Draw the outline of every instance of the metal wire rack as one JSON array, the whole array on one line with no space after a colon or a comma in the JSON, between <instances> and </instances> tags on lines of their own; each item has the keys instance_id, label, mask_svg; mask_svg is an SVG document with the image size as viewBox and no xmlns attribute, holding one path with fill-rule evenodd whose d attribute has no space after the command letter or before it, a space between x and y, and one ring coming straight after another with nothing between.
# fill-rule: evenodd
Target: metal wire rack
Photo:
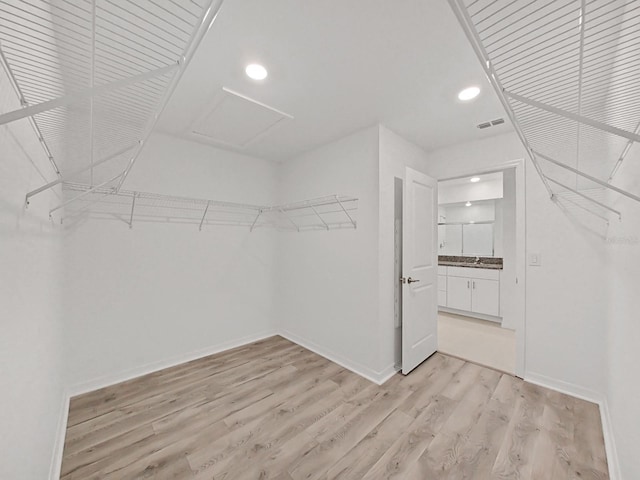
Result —
<instances>
[{"instance_id":1,"label":"metal wire rack","mask_svg":"<svg viewBox=\"0 0 640 480\"><path fill-rule=\"evenodd\" d=\"M236 226L247 227L252 231L258 228L276 228L280 230L304 231L309 230L327 230L357 227L357 216L358 198L335 195L299 202L273 206L256 205L165 195L105 187L93 188L86 184L64 182L62 190L72 195L71 200L53 209L51 213L64 208L63 222L68 223L78 222L88 218L109 219L124 222L131 228L137 222L172 223L198 225L200 230L208 226Z\"/></svg>"},{"instance_id":2,"label":"metal wire rack","mask_svg":"<svg viewBox=\"0 0 640 480\"><path fill-rule=\"evenodd\" d=\"M27 203L32 196L65 181L79 182L98 188L113 185L119 190L197 47L220 9L222 0L19 0L0 3L0 60L22 104L22 109L0 114L0 125L28 118L56 174L58 179L27 194Z\"/></svg>"},{"instance_id":3,"label":"metal wire rack","mask_svg":"<svg viewBox=\"0 0 640 480\"><path fill-rule=\"evenodd\" d=\"M472 45L552 199L579 208L607 221L612 214L620 218L620 212L607 205L598 190L614 192L640 202L640 196L615 186L616 175L634 143L640 140L640 2L631 0L448 0Z\"/></svg>"}]
</instances>

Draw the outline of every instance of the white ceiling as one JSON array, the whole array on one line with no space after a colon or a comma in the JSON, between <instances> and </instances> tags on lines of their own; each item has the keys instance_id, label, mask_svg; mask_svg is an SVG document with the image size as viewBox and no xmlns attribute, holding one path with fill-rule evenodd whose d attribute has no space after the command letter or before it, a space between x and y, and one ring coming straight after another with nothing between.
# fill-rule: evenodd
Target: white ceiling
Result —
<instances>
[{"instance_id":1,"label":"white ceiling","mask_svg":"<svg viewBox=\"0 0 640 480\"><path fill-rule=\"evenodd\" d=\"M365 127L380 123L427 150L502 133L513 128L509 123L483 130L476 128L478 123L506 116L503 109L485 77L479 62L445 0L226 0L216 21L205 37L160 120L159 130L195 140L190 133L194 122L210 109L225 87L295 117L282 123L239 151L279 161L284 160ZM253 62L264 64L270 73L266 80L258 83L245 76L244 67ZM483 88L479 97L467 104L457 100L458 91L471 84Z\"/></svg>"}]
</instances>

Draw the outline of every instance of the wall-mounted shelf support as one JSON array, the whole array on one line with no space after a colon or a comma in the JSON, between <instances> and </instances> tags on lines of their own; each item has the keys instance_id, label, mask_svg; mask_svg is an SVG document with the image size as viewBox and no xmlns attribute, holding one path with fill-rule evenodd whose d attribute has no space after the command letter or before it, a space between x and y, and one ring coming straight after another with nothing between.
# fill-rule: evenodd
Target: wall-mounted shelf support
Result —
<instances>
[{"instance_id":1,"label":"wall-mounted shelf support","mask_svg":"<svg viewBox=\"0 0 640 480\"><path fill-rule=\"evenodd\" d=\"M558 195L557 193L553 195L552 200L558 204L564 211L568 210L560 203L564 201L571 203L574 206L603 221L609 226L609 219L578 203L570 199L565 196Z\"/></svg>"},{"instance_id":2,"label":"wall-mounted shelf support","mask_svg":"<svg viewBox=\"0 0 640 480\"><path fill-rule=\"evenodd\" d=\"M596 205L617 215L620 220L621 218L621 212L598 201L588 196L581 192L547 176L545 177L548 181L555 184L560 187L581 197Z\"/></svg>"},{"instance_id":3,"label":"wall-mounted shelf support","mask_svg":"<svg viewBox=\"0 0 640 480\"><path fill-rule=\"evenodd\" d=\"M336 195L336 200L338 204L341 208L342 210L349 219L349 220L353 226L353 228L357 228L357 226L356 222L351 216L345 208L343 204L337 196Z\"/></svg>"},{"instance_id":4,"label":"wall-mounted shelf support","mask_svg":"<svg viewBox=\"0 0 640 480\"><path fill-rule=\"evenodd\" d=\"M316 208L315 207L311 205L310 207L314 213L322 223L325 227L328 231L329 230L329 226L318 212Z\"/></svg>"},{"instance_id":5,"label":"wall-mounted shelf support","mask_svg":"<svg viewBox=\"0 0 640 480\"><path fill-rule=\"evenodd\" d=\"M199 226L199 231L203 230L202 229L202 226L206 218L207 213L210 205L210 201L207 201L207 203L201 220ZM255 222L254 223L255 225Z\"/></svg>"},{"instance_id":6,"label":"wall-mounted shelf support","mask_svg":"<svg viewBox=\"0 0 640 480\"><path fill-rule=\"evenodd\" d=\"M95 162L88 166L66 174L64 179L60 178L34 190L27 193L25 203L28 207L31 197L38 194L75 177L78 175L109 161L135 148L137 144L130 145L122 149Z\"/></svg>"},{"instance_id":7,"label":"wall-mounted shelf support","mask_svg":"<svg viewBox=\"0 0 640 480\"><path fill-rule=\"evenodd\" d=\"M129 223L129 228L131 229L133 225L133 220L134 212L136 201L137 195L133 195L132 200L131 211Z\"/></svg>"},{"instance_id":8,"label":"wall-mounted shelf support","mask_svg":"<svg viewBox=\"0 0 640 480\"><path fill-rule=\"evenodd\" d=\"M97 192L104 188L107 185L117 180L121 177L122 173L119 174L98 185L91 187L90 185L87 190L72 198L51 209L48 216L51 216L54 212L75 202L94 192Z\"/></svg>"},{"instance_id":9,"label":"wall-mounted shelf support","mask_svg":"<svg viewBox=\"0 0 640 480\"><path fill-rule=\"evenodd\" d=\"M605 188L609 189L634 200L640 202L640 196L631 193L625 190L619 188L609 183L594 177L563 163L556 160L548 156L538 152L534 152L534 154L541 158L558 166L572 172Z\"/></svg>"},{"instance_id":10,"label":"wall-mounted shelf support","mask_svg":"<svg viewBox=\"0 0 640 480\"><path fill-rule=\"evenodd\" d=\"M283 208L278 208L278 210L294 227L298 232L300 232L300 228L299 227L293 219L287 214Z\"/></svg>"},{"instance_id":11,"label":"wall-mounted shelf support","mask_svg":"<svg viewBox=\"0 0 640 480\"><path fill-rule=\"evenodd\" d=\"M250 229L251 233L254 229L258 220L260 217L262 213L262 210L259 210L253 222L250 227Z\"/></svg>"}]
</instances>

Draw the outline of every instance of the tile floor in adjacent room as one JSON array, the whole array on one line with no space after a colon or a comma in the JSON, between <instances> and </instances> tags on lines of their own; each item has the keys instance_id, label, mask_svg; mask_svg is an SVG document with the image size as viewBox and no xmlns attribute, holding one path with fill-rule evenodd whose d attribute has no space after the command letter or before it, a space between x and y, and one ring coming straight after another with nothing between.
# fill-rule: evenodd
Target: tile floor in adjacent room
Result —
<instances>
[{"instance_id":1,"label":"tile floor in adjacent room","mask_svg":"<svg viewBox=\"0 0 640 480\"><path fill-rule=\"evenodd\" d=\"M511 374L515 374L516 348L515 331L501 328L499 324L444 312L438 312L438 351L450 355Z\"/></svg>"}]
</instances>

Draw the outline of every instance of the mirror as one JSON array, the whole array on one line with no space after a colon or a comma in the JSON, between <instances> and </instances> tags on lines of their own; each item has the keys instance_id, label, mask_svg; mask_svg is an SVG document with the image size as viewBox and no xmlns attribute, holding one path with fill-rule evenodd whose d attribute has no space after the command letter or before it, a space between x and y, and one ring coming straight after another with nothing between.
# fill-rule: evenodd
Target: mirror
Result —
<instances>
[{"instance_id":1,"label":"mirror","mask_svg":"<svg viewBox=\"0 0 640 480\"><path fill-rule=\"evenodd\" d=\"M438 241L439 245L438 254L453 256L474 256L491 257L495 256L495 248L496 242L494 225L501 219L496 219L496 211L500 212L501 199L494 199L469 202L463 202L439 205Z\"/></svg>"}]
</instances>

